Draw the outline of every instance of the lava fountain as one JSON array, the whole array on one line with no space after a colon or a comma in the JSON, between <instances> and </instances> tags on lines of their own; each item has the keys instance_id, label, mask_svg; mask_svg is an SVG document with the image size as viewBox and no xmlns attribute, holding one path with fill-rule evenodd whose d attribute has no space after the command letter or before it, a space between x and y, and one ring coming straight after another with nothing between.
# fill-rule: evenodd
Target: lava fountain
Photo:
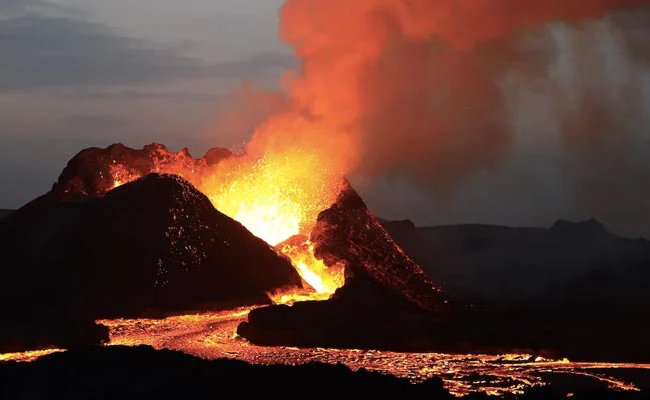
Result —
<instances>
[{"instance_id":1,"label":"lava fountain","mask_svg":"<svg viewBox=\"0 0 650 400\"><path fill-rule=\"evenodd\" d=\"M297 271L308 288L302 291L294 288L270 294L275 303L290 303L299 299L326 299L345 282L343 265L326 266L313 256L313 247L308 239L319 213L333 203L340 190L342 176L322 167L325 163L317 153L294 148L282 151L264 152L257 156L246 154L231 156L214 165L207 165L204 160L195 160L183 153L172 153L160 148L159 158L151 172L176 174L189 181L209 198L215 208L239 222L255 235L262 239L290 258ZM143 174L129 169L124 165L117 163L111 166L112 189L116 187L139 178Z\"/></svg>"}]
</instances>

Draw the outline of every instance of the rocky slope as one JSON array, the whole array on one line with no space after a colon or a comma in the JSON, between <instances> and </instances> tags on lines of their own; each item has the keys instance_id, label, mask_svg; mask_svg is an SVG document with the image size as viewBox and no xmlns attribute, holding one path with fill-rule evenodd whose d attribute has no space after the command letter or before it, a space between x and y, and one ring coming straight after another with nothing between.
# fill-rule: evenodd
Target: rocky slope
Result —
<instances>
[{"instance_id":1,"label":"rocky slope","mask_svg":"<svg viewBox=\"0 0 650 400\"><path fill-rule=\"evenodd\" d=\"M267 293L288 286L301 286L301 280L287 258L239 224L214 208L208 198L186 181L176 175L152 174L113 189L104 176L112 159L135 171L142 164L145 171L159 154L166 154L158 147L147 147L143 150L133 150L118 145L103 149L86 149L72 159L51 191L0 221L0 250L4 256L0 277L4 287L0 294L0 321L5 328L0 333L0 352L53 345L66 347L96 342L105 338L105 331L93 325L92 320L105 317L156 316L166 313L271 303ZM203 158L192 162L207 163L206 159L218 162L218 151L211 151ZM180 153L174 157L192 158Z\"/></svg>"},{"instance_id":2,"label":"rocky slope","mask_svg":"<svg viewBox=\"0 0 650 400\"><path fill-rule=\"evenodd\" d=\"M429 345L432 330L435 326L431 323L434 315L446 315L450 313L472 313L471 305L455 301L443 291L423 272L421 268L396 245L356 192L349 185L330 208L320 213L310 239L314 243L315 255L329 265L345 263L346 283L327 301L297 303L291 307L281 305L265 307L251 311L247 320L238 327L239 334L257 344L317 347L334 347L418 351Z\"/></svg>"}]
</instances>

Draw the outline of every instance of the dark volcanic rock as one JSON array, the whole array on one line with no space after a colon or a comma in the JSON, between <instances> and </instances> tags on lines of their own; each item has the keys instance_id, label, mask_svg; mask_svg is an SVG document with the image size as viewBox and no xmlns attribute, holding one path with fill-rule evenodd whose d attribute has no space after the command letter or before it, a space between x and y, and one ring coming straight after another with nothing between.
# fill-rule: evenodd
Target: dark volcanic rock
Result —
<instances>
[{"instance_id":1,"label":"dark volcanic rock","mask_svg":"<svg viewBox=\"0 0 650 400\"><path fill-rule=\"evenodd\" d=\"M241 361L225 359L211 361L168 350L157 351L145 346L133 347L111 346L49 355L30 363L0 363L0 398L12 399L23 398L35 399L52 398L79 399L95 398L108 399L162 399L203 398L236 399L271 398L294 399L315 398L330 399L343 394L357 396L381 396L418 397L424 394L430 399L454 399L444 388L441 379L432 379L417 386L403 379L365 371L353 372L345 366L311 363L299 366L275 365L271 366L253 365Z\"/></svg>"},{"instance_id":2,"label":"dark volcanic rock","mask_svg":"<svg viewBox=\"0 0 650 400\"><path fill-rule=\"evenodd\" d=\"M357 279L371 281L394 294L404 298L418 308L433 311L447 308L450 298L444 294L413 260L400 249L381 225L379 221L367 208L364 202L349 184L342 191L334 205L319 214L317 223L311 234L311 240L314 244L314 252L316 257L323 260L327 266L341 262L345 262L346 281Z\"/></svg>"},{"instance_id":3,"label":"dark volcanic rock","mask_svg":"<svg viewBox=\"0 0 650 400\"><path fill-rule=\"evenodd\" d=\"M164 350L158 351L146 346L132 347L111 346L49 355L29 363L0 363L0 399L41 399L64 398L69 400L94 398L103 399L169 399L192 398L247 399L279 398L286 399L330 399L343 396L354 398L383 398L452 400L456 398L444 389L442 379L435 378L416 384L392 376L360 370L355 373L345 366L312 363L296 366L274 365L253 365L230 359L205 360L178 352ZM548 386L529 389L525 394L516 396L505 395L503 399L537 400L574 398L584 400L645 399L647 392L622 392L608 389L605 385L585 377L566 377ZM472 399L495 399L485 394L476 393L463 398Z\"/></svg>"},{"instance_id":4,"label":"dark volcanic rock","mask_svg":"<svg viewBox=\"0 0 650 400\"><path fill-rule=\"evenodd\" d=\"M373 281L356 279L339 289L328 301L318 301L298 302L291 306L279 305L265 307L252 310L248 316L248 322L240 323L237 333L256 344L268 346L320 347L406 351L420 351L424 348L433 346L430 342L432 329L430 313L415 307L402 297L390 293Z\"/></svg>"},{"instance_id":5,"label":"dark volcanic rock","mask_svg":"<svg viewBox=\"0 0 650 400\"><path fill-rule=\"evenodd\" d=\"M113 316L152 316L167 312L205 309L237 305L271 303L266 293L288 285L300 286L300 279L287 258L248 231L240 224L216 210L206 196L199 192L185 180L176 176L152 174L112 190L102 197L93 197L52 203L38 218L23 217L30 209L18 210L16 218L8 218L0 223L2 253L8 255L2 274L3 290L0 294L0 317L3 326L15 327L2 333L7 345L34 322L57 332L61 330L57 325L80 325L80 321ZM48 340L48 329L42 332L44 343L62 345ZM63 323L64 318L75 319L76 324Z\"/></svg>"},{"instance_id":6,"label":"dark volcanic rock","mask_svg":"<svg viewBox=\"0 0 650 400\"><path fill-rule=\"evenodd\" d=\"M419 266L410 259L392 240L353 189L349 185L341 193L333 206L319 214L317 223L311 235L316 257L322 259L327 266L341 262L345 264L346 282L328 301L295 303L292 307L272 306L250 311L248 320L238 327L238 334L255 343L265 345L278 345L383 349L414 351L432 347L432 334L437 326L432 323L437 313L447 313L453 310L470 310L462 303L453 301L424 274Z\"/></svg>"}]
</instances>

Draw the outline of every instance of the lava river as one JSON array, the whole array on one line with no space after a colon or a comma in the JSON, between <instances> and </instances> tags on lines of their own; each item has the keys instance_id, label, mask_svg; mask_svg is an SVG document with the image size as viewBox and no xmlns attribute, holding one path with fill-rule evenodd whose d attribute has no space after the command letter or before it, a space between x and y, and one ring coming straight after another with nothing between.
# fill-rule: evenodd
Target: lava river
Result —
<instances>
[{"instance_id":1,"label":"lava river","mask_svg":"<svg viewBox=\"0 0 650 400\"><path fill-rule=\"evenodd\" d=\"M488 355L421 353L402 353L383 351L346 350L319 348L263 347L254 345L235 334L237 325L246 319L250 307L222 312L175 316L162 319L118 319L97 321L110 328L110 345L149 345L155 348L177 350L207 359L224 358L233 358L257 364L285 364L294 365L308 362L341 363L355 370L362 368L409 379L415 382L436 376L443 379L448 390L459 396L474 391L483 391L495 394L507 392L519 393L528 387L548 383L549 375L570 374L587 376L621 390L637 390L635 386L621 377L626 369L642 369L650 371L650 364L627 364L571 362L567 360L551 360L516 354Z\"/></svg>"}]
</instances>

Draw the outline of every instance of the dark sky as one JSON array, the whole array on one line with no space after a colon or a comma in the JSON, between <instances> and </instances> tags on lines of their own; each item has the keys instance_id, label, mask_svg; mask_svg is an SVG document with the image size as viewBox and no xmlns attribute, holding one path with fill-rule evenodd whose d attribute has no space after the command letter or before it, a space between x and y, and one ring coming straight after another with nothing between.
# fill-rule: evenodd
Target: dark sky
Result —
<instances>
[{"instance_id":1,"label":"dark sky","mask_svg":"<svg viewBox=\"0 0 650 400\"><path fill-rule=\"evenodd\" d=\"M221 123L218 117L229 103L229 94L244 81L275 89L282 73L294 64L290 50L279 43L276 33L280 0L4 0L0 4L0 208L15 208L48 190L69 158L86 146L104 146L117 142L139 147L156 140L175 150L187 146L197 156L211 146L237 147L246 141L250 132ZM514 225L550 226L557 218L577 220L595 217L617 232L629 236L650 235L650 78L647 55L647 14L609 17L576 31L554 24L544 28L544 36L554 38L553 54L543 56L553 60L533 85L515 69L495 78L507 101L505 112L515 139L511 150L494 168L476 171L442 198L433 188L397 174L370 179L351 177L374 212L386 218L409 218L421 225L475 222ZM583 91L585 84L599 87L590 96L607 97L606 108L616 107L595 151L591 138L566 145L565 129L554 116L558 88L562 91L565 108L570 109L575 94ZM524 46L537 47L534 37ZM621 88L635 88L633 97ZM593 48L588 57L577 53Z\"/></svg>"}]
</instances>

